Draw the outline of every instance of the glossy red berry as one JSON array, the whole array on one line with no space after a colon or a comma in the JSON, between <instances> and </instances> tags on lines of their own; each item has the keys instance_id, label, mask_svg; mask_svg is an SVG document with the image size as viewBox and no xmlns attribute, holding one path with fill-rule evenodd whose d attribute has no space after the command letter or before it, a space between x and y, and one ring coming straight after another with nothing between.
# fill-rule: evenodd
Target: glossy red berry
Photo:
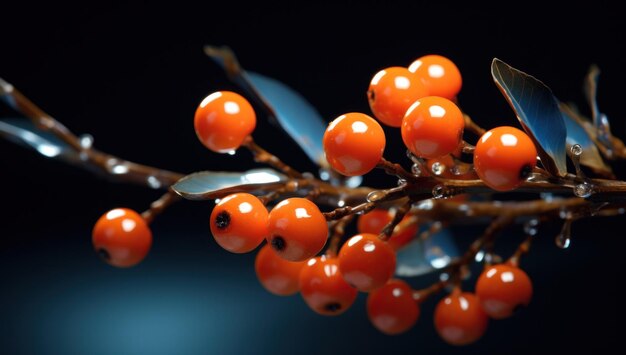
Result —
<instances>
[{"instance_id":1,"label":"glossy red berry","mask_svg":"<svg viewBox=\"0 0 626 355\"><path fill-rule=\"evenodd\" d=\"M256 196L246 193L236 193L227 196L219 201L211 213L210 222L210 228L213 236L217 243L223 248L234 253L244 253L249 252L256 248L268 236L268 211L261 201Z\"/></svg>"},{"instance_id":2,"label":"glossy red berry","mask_svg":"<svg viewBox=\"0 0 626 355\"><path fill-rule=\"evenodd\" d=\"M435 308L434 319L435 328L442 339L452 345L467 345L476 341L485 333L488 323L488 318L486 314L483 310L478 299L474 294L470 293L453 292L453 293L439 302Z\"/></svg>"},{"instance_id":3,"label":"glossy red berry","mask_svg":"<svg viewBox=\"0 0 626 355\"><path fill-rule=\"evenodd\" d=\"M243 97L236 93L227 91L220 91L211 94L202 101L196 111L194 121L195 131L200 141L209 149L215 152L222 153L229 152L237 149L246 137L251 134L256 125L256 115L250 103Z\"/></svg>"},{"instance_id":4,"label":"glossy red berry","mask_svg":"<svg viewBox=\"0 0 626 355\"><path fill-rule=\"evenodd\" d=\"M402 280L392 279L383 286L369 293L367 300L367 311L369 319L376 328L382 332L391 335L400 334L410 329L417 321L420 313L420 309L413 297L413 292L410 286Z\"/></svg>"},{"instance_id":5,"label":"glossy red berry","mask_svg":"<svg viewBox=\"0 0 626 355\"><path fill-rule=\"evenodd\" d=\"M349 239L341 248L339 254L339 263L341 272L347 282L362 291L370 291L384 285L391 278L395 271L396 263L396 258L395 251L385 242L379 239L377 235L365 233L358 234Z\"/></svg>"},{"instance_id":6,"label":"glossy red berry","mask_svg":"<svg viewBox=\"0 0 626 355\"><path fill-rule=\"evenodd\" d=\"M464 120L462 112L454 103L447 99L441 97L429 96L418 100L409 108L402 122L401 131L403 141L407 148L414 154L420 157L427 158L437 158L455 152L458 148L462 138L464 127Z\"/></svg>"},{"instance_id":7,"label":"glossy red berry","mask_svg":"<svg viewBox=\"0 0 626 355\"><path fill-rule=\"evenodd\" d=\"M486 268L477 281L476 292L484 311L492 318L497 319L509 318L518 308L527 306L530 302L532 297L533 289L531 280L525 272L517 267L506 264L501 264Z\"/></svg>"},{"instance_id":8,"label":"glossy red berry","mask_svg":"<svg viewBox=\"0 0 626 355\"><path fill-rule=\"evenodd\" d=\"M462 84L462 79L460 71L452 61L445 57L438 55L427 55L417 59L409 66L408 70L413 73L422 80L430 95L444 97L453 100L461 90Z\"/></svg>"},{"instance_id":9,"label":"glossy red berry","mask_svg":"<svg viewBox=\"0 0 626 355\"><path fill-rule=\"evenodd\" d=\"M259 251L255 260L255 269L257 277L260 282L265 289L274 294L282 296L286 296L291 295L299 291L299 279L300 273L306 262L290 262L280 257L270 246L266 244Z\"/></svg>"},{"instance_id":10,"label":"glossy red berry","mask_svg":"<svg viewBox=\"0 0 626 355\"><path fill-rule=\"evenodd\" d=\"M356 298L358 292L344 280L339 269L337 258L332 258L323 256L310 259L303 268L300 275L300 292L307 305L316 312L323 315L337 315L343 313L352 305Z\"/></svg>"},{"instance_id":11,"label":"glossy red berry","mask_svg":"<svg viewBox=\"0 0 626 355\"><path fill-rule=\"evenodd\" d=\"M314 203L307 199L301 198L289 198L278 203L271 211L269 215L269 234L267 238L268 242L278 255L287 260L292 261L304 261L314 256L321 251L327 241L328 233L328 229L325 217Z\"/></svg>"},{"instance_id":12,"label":"glossy red berry","mask_svg":"<svg viewBox=\"0 0 626 355\"><path fill-rule=\"evenodd\" d=\"M516 128L503 126L495 128L487 132L479 139L474 152L474 167L477 174L484 183L495 190L502 191L506 191L514 189L523 183L528 177L536 165L537 152L534 144L530 138L522 131Z\"/></svg>"},{"instance_id":13,"label":"glossy red berry","mask_svg":"<svg viewBox=\"0 0 626 355\"><path fill-rule=\"evenodd\" d=\"M358 233L380 234L385 226L393 219L393 213L384 209L375 209L358 217L357 228ZM391 237L387 242L394 250L398 250L410 242L416 234L418 230L418 224L413 224L406 228L402 229L400 228L402 223L411 217L407 215L403 219L398 226L397 225Z\"/></svg>"},{"instance_id":14,"label":"glossy red berry","mask_svg":"<svg viewBox=\"0 0 626 355\"><path fill-rule=\"evenodd\" d=\"M94 227L92 234L92 241L94 248L101 258L108 263L114 266L121 267L128 267L136 265L146 257L150 249L152 242L152 234L150 229L145 220L135 211L125 208L116 208L103 215L97 222Z\"/></svg>"},{"instance_id":15,"label":"glossy red berry","mask_svg":"<svg viewBox=\"0 0 626 355\"><path fill-rule=\"evenodd\" d=\"M386 125L394 127L399 127L408 108L418 99L430 95L423 82L407 69L402 67L391 67L380 71L372 78L367 94L370 107L375 117Z\"/></svg>"},{"instance_id":16,"label":"glossy red berry","mask_svg":"<svg viewBox=\"0 0 626 355\"><path fill-rule=\"evenodd\" d=\"M380 160L383 154L386 142L384 131L380 125L373 118L361 113L348 113L338 117L329 124L325 132L323 139L323 145L326 158L331 167L338 172L346 176L351 176L362 175L372 170Z\"/></svg>"}]
</instances>

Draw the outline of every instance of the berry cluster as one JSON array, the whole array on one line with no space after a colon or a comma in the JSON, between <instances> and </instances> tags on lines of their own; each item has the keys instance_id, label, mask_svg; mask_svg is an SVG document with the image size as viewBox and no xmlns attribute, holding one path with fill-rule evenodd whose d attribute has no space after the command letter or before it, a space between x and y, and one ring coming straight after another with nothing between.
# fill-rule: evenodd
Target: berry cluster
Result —
<instances>
[{"instance_id":1,"label":"berry cluster","mask_svg":"<svg viewBox=\"0 0 626 355\"><path fill-rule=\"evenodd\" d=\"M368 209L357 220L358 234L348 238L338 250L332 245L320 256L329 238L328 220L336 219L329 213L324 213L310 198L292 197L278 201L240 191L221 198L210 215L210 230L217 244L232 253L248 253L267 242L257 253L255 268L260 283L271 293L284 296L300 293L307 305L321 315L339 315L351 307L359 291L368 293L367 313L374 327L386 334L399 334L411 328L420 317L420 305L429 294L413 289L406 281L393 278L396 268L396 252L412 240L418 232L418 220L406 211L378 208ZM323 137L323 146L327 162L335 171L345 176L364 175L382 163L386 142L385 131L379 123L400 129L400 136L414 160L427 169L420 174L444 179L481 179L487 186L499 191L513 190L523 183L535 167L537 154L533 141L523 131L510 127L498 127L484 133L474 148L463 140L465 117L455 102L462 85L461 74L454 63L442 56L428 55L415 60L409 67L389 67L373 75L367 94L373 117L363 113L346 113L330 122ZM452 293L438 303L434 316L435 327L442 338L450 344L463 345L477 341L487 329L488 318L501 319L511 316L519 307L527 305L532 297L532 285L526 273L517 267L517 258L506 263L487 267L478 279L475 294L461 291L459 282L452 284ZM256 127L256 112L245 98L233 92L221 91L207 96L197 108L194 121L195 131L202 144L216 153L230 152L239 148ZM140 215L128 209L114 209L105 214L96 224L93 233L93 244L99 255L111 265L122 267L134 266L147 255L152 239L147 221ZM473 152L473 168L460 159L465 152ZM457 169L462 165L468 165L468 169Z\"/></svg>"}]
</instances>

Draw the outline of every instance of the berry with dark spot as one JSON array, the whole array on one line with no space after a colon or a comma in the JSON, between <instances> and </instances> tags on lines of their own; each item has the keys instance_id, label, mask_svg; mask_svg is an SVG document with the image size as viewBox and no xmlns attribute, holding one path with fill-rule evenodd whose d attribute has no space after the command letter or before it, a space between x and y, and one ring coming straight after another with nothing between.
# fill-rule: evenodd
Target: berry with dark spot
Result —
<instances>
[{"instance_id":1,"label":"berry with dark spot","mask_svg":"<svg viewBox=\"0 0 626 355\"><path fill-rule=\"evenodd\" d=\"M210 222L210 226L213 237L220 246L229 251L235 253L244 253L249 252L256 248L268 235L267 227L268 215L267 210L263 204L256 196L246 193L237 193L228 196L220 200L211 213Z\"/></svg>"},{"instance_id":2,"label":"berry with dark spot","mask_svg":"<svg viewBox=\"0 0 626 355\"><path fill-rule=\"evenodd\" d=\"M353 303L356 298L358 291L347 283L340 272L337 258L322 256L310 259L302 269L300 276L300 292L307 305L316 312L323 315L337 315L346 311Z\"/></svg>"},{"instance_id":3,"label":"berry with dark spot","mask_svg":"<svg viewBox=\"0 0 626 355\"><path fill-rule=\"evenodd\" d=\"M97 222L94 227L92 235L92 240L94 248L98 255L105 261L113 266L122 267L128 267L136 265L146 257L150 249L152 242L152 234L150 229L145 220L136 212L132 210L124 208L118 208L110 211L103 215Z\"/></svg>"},{"instance_id":4,"label":"berry with dark spot","mask_svg":"<svg viewBox=\"0 0 626 355\"><path fill-rule=\"evenodd\" d=\"M305 261L314 256L321 251L325 244L328 236L328 229L326 219L315 203L303 198L290 198L280 202L270 211L268 224L269 232L267 240L274 250L283 258L290 261Z\"/></svg>"}]
</instances>

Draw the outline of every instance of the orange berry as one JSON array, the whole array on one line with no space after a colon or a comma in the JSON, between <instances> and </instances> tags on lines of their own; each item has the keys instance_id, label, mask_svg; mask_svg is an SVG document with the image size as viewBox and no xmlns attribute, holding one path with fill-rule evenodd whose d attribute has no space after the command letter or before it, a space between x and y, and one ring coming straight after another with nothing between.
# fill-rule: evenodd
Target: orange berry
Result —
<instances>
[{"instance_id":1,"label":"orange berry","mask_svg":"<svg viewBox=\"0 0 626 355\"><path fill-rule=\"evenodd\" d=\"M359 233L379 234L382 230L393 218L392 214L388 210L384 209L374 209L364 214L358 216L357 225L357 229Z\"/></svg>"},{"instance_id":2,"label":"orange berry","mask_svg":"<svg viewBox=\"0 0 626 355\"><path fill-rule=\"evenodd\" d=\"M244 253L249 252L256 248L268 235L267 223L268 219L268 213L266 208L263 204L256 196L246 193L236 193L227 196L219 201L213 210L210 219L210 228L215 241L223 248L234 253Z\"/></svg>"},{"instance_id":3,"label":"orange berry","mask_svg":"<svg viewBox=\"0 0 626 355\"><path fill-rule=\"evenodd\" d=\"M439 302L435 308L434 319L435 328L442 339L452 345L467 345L476 341L485 333L488 323L488 318L481 306L478 299L474 294L470 293L453 292L453 293Z\"/></svg>"},{"instance_id":4,"label":"orange berry","mask_svg":"<svg viewBox=\"0 0 626 355\"><path fill-rule=\"evenodd\" d=\"M324 216L316 205L308 199L300 198L290 198L280 202L273 208L269 214L269 233L267 241L280 257L290 261L304 261L314 256L321 251L327 241L328 233L328 229L326 220Z\"/></svg>"},{"instance_id":5,"label":"orange berry","mask_svg":"<svg viewBox=\"0 0 626 355\"><path fill-rule=\"evenodd\" d=\"M383 286L369 293L367 300L367 310L368 316L373 325L380 331L389 335L393 335L402 333L410 329L417 321L420 313L420 309L413 297L413 292L410 286L402 280L392 279Z\"/></svg>"},{"instance_id":6,"label":"orange berry","mask_svg":"<svg viewBox=\"0 0 626 355\"><path fill-rule=\"evenodd\" d=\"M365 233L358 234L349 239L341 248L338 256L341 273L347 282L362 291L370 291L382 286L391 278L395 271L396 263L396 256L394 250L385 242L379 239L377 235Z\"/></svg>"},{"instance_id":7,"label":"orange berry","mask_svg":"<svg viewBox=\"0 0 626 355\"><path fill-rule=\"evenodd\" d=\"M92 234L92 241L94 248L103 260L112 265L118 267L128 267L136 265L146 257L150 249L152 242L152 234L150 229L145 220L135 211L125 208L116 208L108 212L99 218L94 227Z\"/></svg>"},{"instance_id":8,"label":"orange berry","mask_svg":"<svg viewBox=\"0 0 626 355\"><path fill-rule=\"evenodd\" d=\"M483 309L491 318L498 319L502 319L512 316L517 308L527 306L530 302L532 297L533 289L531 280L525 272L517 267L505 264L501 264L486 268L477 281L476 289L476 293L481 303Z\"/></svg>"},{"instance_id":9,"label":"orange berry","mask_svg":"<svg viewBox=\"0 0 626 355\"><path fill-rule=\"evenodd\" d=\"M357 229L358 233L380 234L385 226L393 219L393 215L390 211L383 209L375 209L367 213L359 216L357 222ZM395 250L397 250L410 242L418 231L418 224L414 224L400 231L399 225L395 228L391 238L386 242ZM400 223L401 223L411 217L405 216Z\"/></svg>"},{"instance_id":10,"label":"orange berry","mask_svg":"<svg viewBox=\"0 0 626 355\"><path fill-rule=\"evenodd\" d=\"M348 113L338 117L329 124L323 138L323 145L326 158L332 168L344 175L349 176L362 175L372 170L380 160L383 154L386 142L384 132L381 126L373 118L361 113Z\"/></svg>"},{"instance_id":11,"label":"orange berry","mask_svg":"<svg viewBox=\"0 0 626 355\"><path fill-rule=\"evenodd\" d=\"M291 295L299 291L299 277L302 269L306 262L291 262L281 258L267 243L259 251L255 260L255 269L257 277L260 282L265 289L274 294L282 296L286 296Z\"/></svg>"},{"instance_id":12,"label":"orange berry","mask_svg":"<svg viewBox=\"0 0 626 355\"><path fill-rule=\"evenodd\" d=\"M409 108L402 122L401 132L404 143L411 152L416 155L425 158L437 158L455 152L459 146L462 138L464 127L464 120L462 112L454 103L447 99L441 97L429 96L418 100Z\"/></svg>"},{"instance_id":13,"label":"orange berry","mask_svg":"<svg viewBox=\"0 0 626 355\"><path fill-rule=\"evenodd\" d=\"M484 183L495 190L502 191L506 191L514 189L523 183L528 177L536 165L537 151L533 142L523 131L512 127L503 126L495 128L487 132L479 139L474 152L474 167L477 174Z\"/></svg>"},{"instance_id":14,"label":"orange berry","mask_svg":"<svg viewBox=\"0 0 626 355\"><path fill-rule=\"evenodd\" d=\"M462 79L460 71L452 61L445 57L438 55L427 55L417 59L409 66L408 70L413 73L423 82L430 95L443 97L452 100L457 96L461 89L462 85Z\"/></svg>"},{"instance_id":15,"label":"orange berry","mask_svg":"<svg viewBox=\"0 0 626 355\"><path fill-rule=\"evenodd\" d=\"M380 71L372 78L367 94L370 107L375 117L383 123L389 126L396 127L400 127L403 118L408 108L418 99L430 94L420 79L415 77L408 69L401 67L391 67Z\"/></svg>"},{"instance_id":16,"label":"orange berry","mask_svg":"<svg viewBox=\"0 0 626 355\"><path fill-rule=\"evenodd\" d=\"M309 260L303 268L300 274L300 292L307 305L316 312L323 315L338 315L346 311L354 302L358 293L356 289L351 286L345 281L340 272L337 258L332 258L324 256L320 256Z\"/></svg>"},{"instance_id":17,"label":"orange berry","mask_svg":"<svg viewBox=\"0 0 626 355\"><path fill-rule=\"evenodd\" d=\"M195 131L200 141L209 149L218 153L223 153L232 151L237 149L246 137L251 134L256 125L256 115L250 103L243 97L236 93L227 91L220 91L211 94L202 101L196 111L194 121Z\"/></svg>"}]
</instances>

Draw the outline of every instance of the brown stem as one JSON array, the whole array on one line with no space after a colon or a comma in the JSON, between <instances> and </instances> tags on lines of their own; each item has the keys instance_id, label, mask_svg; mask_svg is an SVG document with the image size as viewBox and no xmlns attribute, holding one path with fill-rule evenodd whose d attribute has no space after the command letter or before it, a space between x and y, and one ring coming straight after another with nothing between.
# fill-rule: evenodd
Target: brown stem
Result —
<instances>
[{"instance_id":1,"label":"brown stem","mask_svg":"<svg viewBox=\"0 0 626 355\"><path fill-rule=\"evenodd\" d=\"M10 84L0 79L0 95L6 95L10 97L13 108L27 117L41 130L50 132L67 144L76 155L82 157L72 162L76 165L90 169L94 169L110 178L121 181L130 182L154 188L167 188L184 176L183 174L131 162L97 150L90 147L86 148L81 145L80 139L62 124L38 107Z\"/></svg>"},{"instance_id":2,"label":"brown stem","mask_svg":"<svg viewBox=\"0 0 626 355\"><path fill-rule=\"evenodd\" d=\"M493 241L501 230L505 228L513 222L513 217L505 213L494 219L481 236L472 243L468 249L462 256L451 263L448 267L452 274L456 275L457 277L462 268L470 263L475 257L476 253L481 250L483 246Z\"/></svg>"},{"instance_id":3,"label":"brown stem","mask_svg":"<svg viewBox=\"0 0 626 355\"><path fill-rule=\"evenodd\" d=\"M528 253L532 244L533 236L529 235L518 247L512 256L509 258L508 263L516 267L519 266L519 262L521 258L521 256Z\"/></svg>"},{"instance_id":4,"label":"brown stem","mask_svg":"<svg viewBox=\"0 0 626 355\"><path fill-rule=\"evenodd\" d=\"M405 216L411 207L412 201L408 200L401 207L397 209L391 221L384 227L379 235L379 239L386 241L391 237L395 228Z\"/></svg>"},{"instance_id":5,"label":"brown stem","mask_svg":"<svg viewBox=\"0 0 626 355\"><path fill-rule=\"evenodd\" d=\"M483 134L487 131L481 127L473 121L469 115L465 114L463 114L463 115L465 122L465 129L479 136L479 137L483 135Z\"/></svg>"},{"instance_id":6,"label":"brown stem","mask_svg":"<svg viewBox=\"0 0 626 355\"><path fill-rule=\"evenodd\" d=\"M291 178L298 179L302 179L302 174L288 165L283 162L276 156L270 153L255 143L252 137L248 135L242 143L242 146L248 149L253 155L256 162L267 164L282 172Z\"/></svg>"},{"instance_id":7,"label":"brown stem","mask_svg":"<svg viewBox=\"0 0 626 355\"><path fill-rule=\"evenodd\" d=\"M337 220L332 222L331 226L330 224L331 235L329 239L329 245L326 251L326 255L330 257L336 257L338 250L340 242L345 233L345 227L351 222L355 215L349 215Z\"/></svg>"},{"instance_id":8,"label":"brown stem","mask_svg":"<svg viewBox=\"0 0 626 355\"><path fill-rule=\"evenodd\" d=\"M399 164L390 162L383 157L382 156L379 162L376 167L382 169L384 169L387 174L396 176L399 178L409 181L414 180L415 176L406 170Z\"/></svg>"},{"instance_id":9,"label":"brown stem","mask_svg":"<svg viewBox=\"0 0 626 355\"><path fill-rule=\"evenodd\" d=\"M444 289L448 282L446 281L439 281L426 288L419 290L413 290L413 298L416 302L421 303L428 299L428 298Z\"/></svg>"},{"instance_id":10,"label":"brown stem","mask_svg":"<svg viewBox=\"0 0 626 355\"><path fill-rule=\"evenodd\" d=\"M141 214L142 218L149 224L153 221L155 217L159 215L163 212L172 204L180 200L182 198L172 190L169 190L158 199L152 202L149 209L145 211Z\"/></svg>"}]
</instances>

